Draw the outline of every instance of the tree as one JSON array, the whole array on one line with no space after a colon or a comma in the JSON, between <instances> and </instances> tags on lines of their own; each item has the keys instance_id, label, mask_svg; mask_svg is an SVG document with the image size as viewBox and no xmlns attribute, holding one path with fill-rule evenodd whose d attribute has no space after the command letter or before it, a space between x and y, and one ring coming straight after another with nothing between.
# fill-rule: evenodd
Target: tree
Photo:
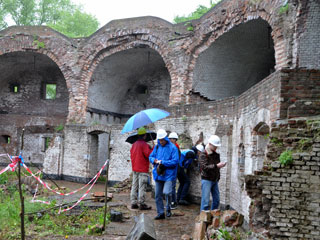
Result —
<instances>
[{"instance_id":1,"label":"tree","mask_svg":"<svg viewBox=\"0 0 320 240\"><path fill-rule=\"evenodd\" d=\"M84 12L81 5L72 4L70 0L0 0L0 29L8 26L8 22L4 21L9 18L16 25L22 25L26 26L35 25L46 25L70 37L82 37L89 36L97 30L99 25L98 20L94 16Z\"/></svg>"},{"instance_id":2,"label":"tree","mask_svg":"<svg viewBox=\"0 0 320 240\"><path fill-rule=\"evenodd\" d=\"M6 12L4 8L4 1L2 0L0 0L0 30L7 27L7 23L5 21Z\"/></svg>"},{"instance_id":3,"label":"tree","mask_svg":"<svg viewBox=\"0 0 320 240\"><path fill-rule=\"evenodd\" d=\"M89 14L83 13L78 9L76 9L73 13L71 12L63 12L60 19L55 22L57 23L53 24L49 24L47 25L58 31L64 33L68 33L68 36L73 38L80 37L85 37L90 35L96 31L99 25L98 21L91 15Z\"/></svg>"},{"instance_id":4,"label":"tree","mask_svg":"<svg viewBox=\"0 0 320 240\"><path fill-rule=\"evenodd\" d=\"M217 1L217 0L213 2L214 1L210 0L210 6L208 7L201 5L199 5L197 9L193 12L191 13L187 16L175 16L174 20L174 23L178 23L192 20L197 19L198 19L203 15L206 13L220 1L220 0Z\"/></svg>"}]
</instances>

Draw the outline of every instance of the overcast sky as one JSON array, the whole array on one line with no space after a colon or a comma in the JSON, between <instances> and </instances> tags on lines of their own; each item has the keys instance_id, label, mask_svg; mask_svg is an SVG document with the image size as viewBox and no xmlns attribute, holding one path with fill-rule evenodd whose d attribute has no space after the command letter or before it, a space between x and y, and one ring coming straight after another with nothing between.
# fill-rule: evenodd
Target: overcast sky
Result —
<instances>
[{"instance_id":1,"label":"overcast sky","mask_svg":"<svg viewBox=\"0 0 320 240\"><path fill-rule=\"evenodd\" d=\"M154 16L159 17L173 23L174 16L179 15L187 15L194 11L199 5L203 5L207 7L210 5L210 0L72 0L72 2L83 5L85 12L92 14L96 16L101 26L105 25L110 21L115 19L119 19L135 17L146 16Z\"/></svg>"}]
</instances>

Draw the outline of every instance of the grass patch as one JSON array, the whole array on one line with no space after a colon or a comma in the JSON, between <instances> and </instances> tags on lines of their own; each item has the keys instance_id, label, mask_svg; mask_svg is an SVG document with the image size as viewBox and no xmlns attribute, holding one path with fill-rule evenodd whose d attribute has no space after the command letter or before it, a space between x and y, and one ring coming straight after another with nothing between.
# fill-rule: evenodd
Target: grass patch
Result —
<instances>
[{"instance_id":1,"label":"grass patch","mask_svg":"<svg viewBox=\"0 0 320 240\"><path fill-rule=\"evenodd\" d=\"M65 213L58 214L58 209L50 210L44 213L38 213L31 215L25 215L25 224L26 236L32 236L33 239L41 239L42 237L59 236L64 237L74 235L82 235L97 234L97 231L90 230L98 225L102 225L104 216L104 208L92 209L80 204L80 207L77 208ZM15 173L7 172L0 176L0 239L20 239L20 201L19 194L16 182L17 180ZM31 203L32 196L24 190L25 204L25 213L38 212L55 206L55 201L52 201L51 205L46 205L39 203ZM107 215L107 224L109 221L111 215ZM41 197L37 197L37 199L41 199ZM25 189L23 184L23 189Z\"/></svg>"}]
</instances>

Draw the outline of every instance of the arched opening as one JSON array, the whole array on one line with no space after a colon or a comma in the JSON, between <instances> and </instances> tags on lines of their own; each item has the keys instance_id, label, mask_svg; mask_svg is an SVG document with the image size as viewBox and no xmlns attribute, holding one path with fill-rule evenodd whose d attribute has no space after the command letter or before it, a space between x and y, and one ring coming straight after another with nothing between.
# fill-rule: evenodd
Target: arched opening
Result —
<instances>
[{"instance_id":1,"label":"arched opening","mask_svg":"<svg viewBox=\"0 0 320 240\"><path fill-rule=\"evenodd\" d=\"M0 56L0 132L7 132L10 136L11 146L6 149L11 154L15 154L18 149L15 148L21 144L19 144L22 133L22 128L25 128L24 137L24 158L26 162L31 161L38 164L43 164L45 152L49 142L59 125L63 126L66 120L68 113L68 109L69 95L64 77L57 64L46 55L34 52L14 52L4 54Z\"/></svg>"},{"instance_id":2,"label":"arched opening","mask_svg":"<svg viewBox=\"0 0 320 240\"><path fill-rule=\"evenodd\" d=\"M269 141L269 133L270 129L268 125L263 122L258 123L253 130L252 135L252 150L251 154L252 158L252 172L259 170L261 170L263 167L264 160L267 149L267 148Z\"/></svg>"},{"instance_id":3,"label":"arched opening","mask_svg":"<svg viewBox=\"0 0 320 240\"><path fill-rule=\"evenodd\" d=\"M271 27L266 21L259 18L239 25L233 28L228 32L219 37L208 49L201 53L198 59L194 70L193 87L193 91L210 100L215 100L233 96L237 96L244 92L248 89L262 80L274 71L275 59L274 43L271 34Z\"/></svg>"},{"instance_id":4,"label":"arched opening","mask_svg":"<svg viewBox=\"0 0 320 240\"><path fill-rule=\"evenodd\" d=\"M169 103L169 97L171 82L169 73L161 56L154 50L144 45L138 47L116 53L103 59L98 65L94 72L90 83L88 95L89 102L88 107L93 109L121 114L133 114L144 109L153 107L166 108Z\"/></svg>"},{"instance_id":5,"label":"arched opening","mask_svg":"<svg viewBox=\"0 0 320 240\"><path fill-rule=\"evenodd\" d=\"M48 117L65 118L68 112L68 93L64 77L61 71L55 62L53 62L47 55L31 52L12 52L0 56L0 110L9 114L40 116Z\"/></svg>"}]
</instances>

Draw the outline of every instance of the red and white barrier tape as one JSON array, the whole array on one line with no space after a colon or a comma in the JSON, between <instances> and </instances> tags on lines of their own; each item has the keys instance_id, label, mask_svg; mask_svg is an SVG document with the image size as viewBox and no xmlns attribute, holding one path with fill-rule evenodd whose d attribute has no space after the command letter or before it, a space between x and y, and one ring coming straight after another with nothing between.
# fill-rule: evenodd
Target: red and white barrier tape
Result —
<instances>
[{"instance_id":1,"label":"red and white barrier tape","mask_svg":"<svg viewBox=\"0 0 320 240\"><path fill-rule=\"evenodd\" d=\"M7 167L3 169L0 171L0 175L5 172L9 170L10 168L8 165Z\"/></svg>"},{"instance_id":2,"label":"red and white barrier tape","mask_svg":"<svg viewBox=\"0 0 320 240\"><path fill-rule=\"evenodd\" d=\"M38 200L34 199L36 198L36 196L38 189L38 183L36 187L35 193L32 200L29 202L35 203L33 202L38 202L46 204L50 204L50 202L46 201Z\"/></svg>"},{"instance_id":3,"label":"red and white barrier tape","mask_svg":"<svg viewBox=\"0 0 320 240\"><path fill-rule=\"evenodd\" d=\"M10 169L11 171L15 171L15 170L17 166L20 161L20 158L17 156L12 156L12 157L7 154L0 154L3 156L8 156L10 160L13 163L11 163L5 168L0 171L0 175L9 170Z\"/></svg>"},{"instance_id":4,"label":"red and white barrier tape","mask_svg":"<svg viewBox=\"0 0 320 240\"><path fill-rule=\"evenodd\" d=\"M101 174L102 171L107 164L109 160L107 159L105 163L97 174L95 179L91 186L89 188L85 193L75 204L70 207L66 209L63 209L62 212L65 212L70 210L79 204L87 195L95 184ZM61 213L61 209L60 207L59 214Z\"/></svg>"},{"instance_id":5,"label":"red and white barrier tape","mask_svg":"<svg viewBox=\"0 0 320 240\"><path fill-rule=\"evenodd\" d=\"M79 204L87 195L95 184L101 173L102 172L99 172L97 177L96 178L93 183L85 193L75 204L70 207L66 209L63 209L62 212L65 212L70 210ZM61 209L60 207L59 214L61 213Z\"/></svg>"},{"instance_id":6,"label":"red and white barrier tape","mask_svg":"<svg viewBox=\"0 0 320 240\"><path fill-rule=\"evenodd\" d=\"M41 184L46 188L52 192L62 196L66 196L71 195L83 189L89 185L90 185L90 183L99 177L103 169L104 169L108 162L108 160L106 160L106 161L99 171L87 184L80 188L69 193L61 193L52 189L43 181L38 177L34 175L30 169L24 164L23 165L26 170Z\"/></svg>"},{"instance_id":7,"label":"red and white barrier tape","mask_svg":"<svg viewBox=\"0 0 320 240\"><path fill-rule=\"evenodd\" d=\"M109 159L106 160L106 161L99 171L87 184L80 188L76 190L66 194L58 192L52 189L43 181L39 177L35 176L39 173L39 171L35 174L27 167L23 161L22 162L23 166L31 175L33 177L41 184L46 188L52 192L53 192L59 195L66 196L71 195L83 189L87 186L92 182L93 182L89 188L84 194L75 204L70 207L66 209L61 210L61 208L60 207L59 213L68 211L70 210L79 204L87 195L95 184L99 177L100 177L101 173L109 161ZM21 161L22 157L18 157L16 156L12 157L7 154L7 155L10 159L13 162L10 164L4 169L0 171L0 175L10 169L14 171L17 166ZM35 200L36 194L35 192L33 199L32 198L31 202L39 202L47 204L51 204L48 202L40 200ZM38 183L37 186L36 191L37 193L38 187ZM3 156L6 154L2 154Z\"/></svg>"}]
</instances>

